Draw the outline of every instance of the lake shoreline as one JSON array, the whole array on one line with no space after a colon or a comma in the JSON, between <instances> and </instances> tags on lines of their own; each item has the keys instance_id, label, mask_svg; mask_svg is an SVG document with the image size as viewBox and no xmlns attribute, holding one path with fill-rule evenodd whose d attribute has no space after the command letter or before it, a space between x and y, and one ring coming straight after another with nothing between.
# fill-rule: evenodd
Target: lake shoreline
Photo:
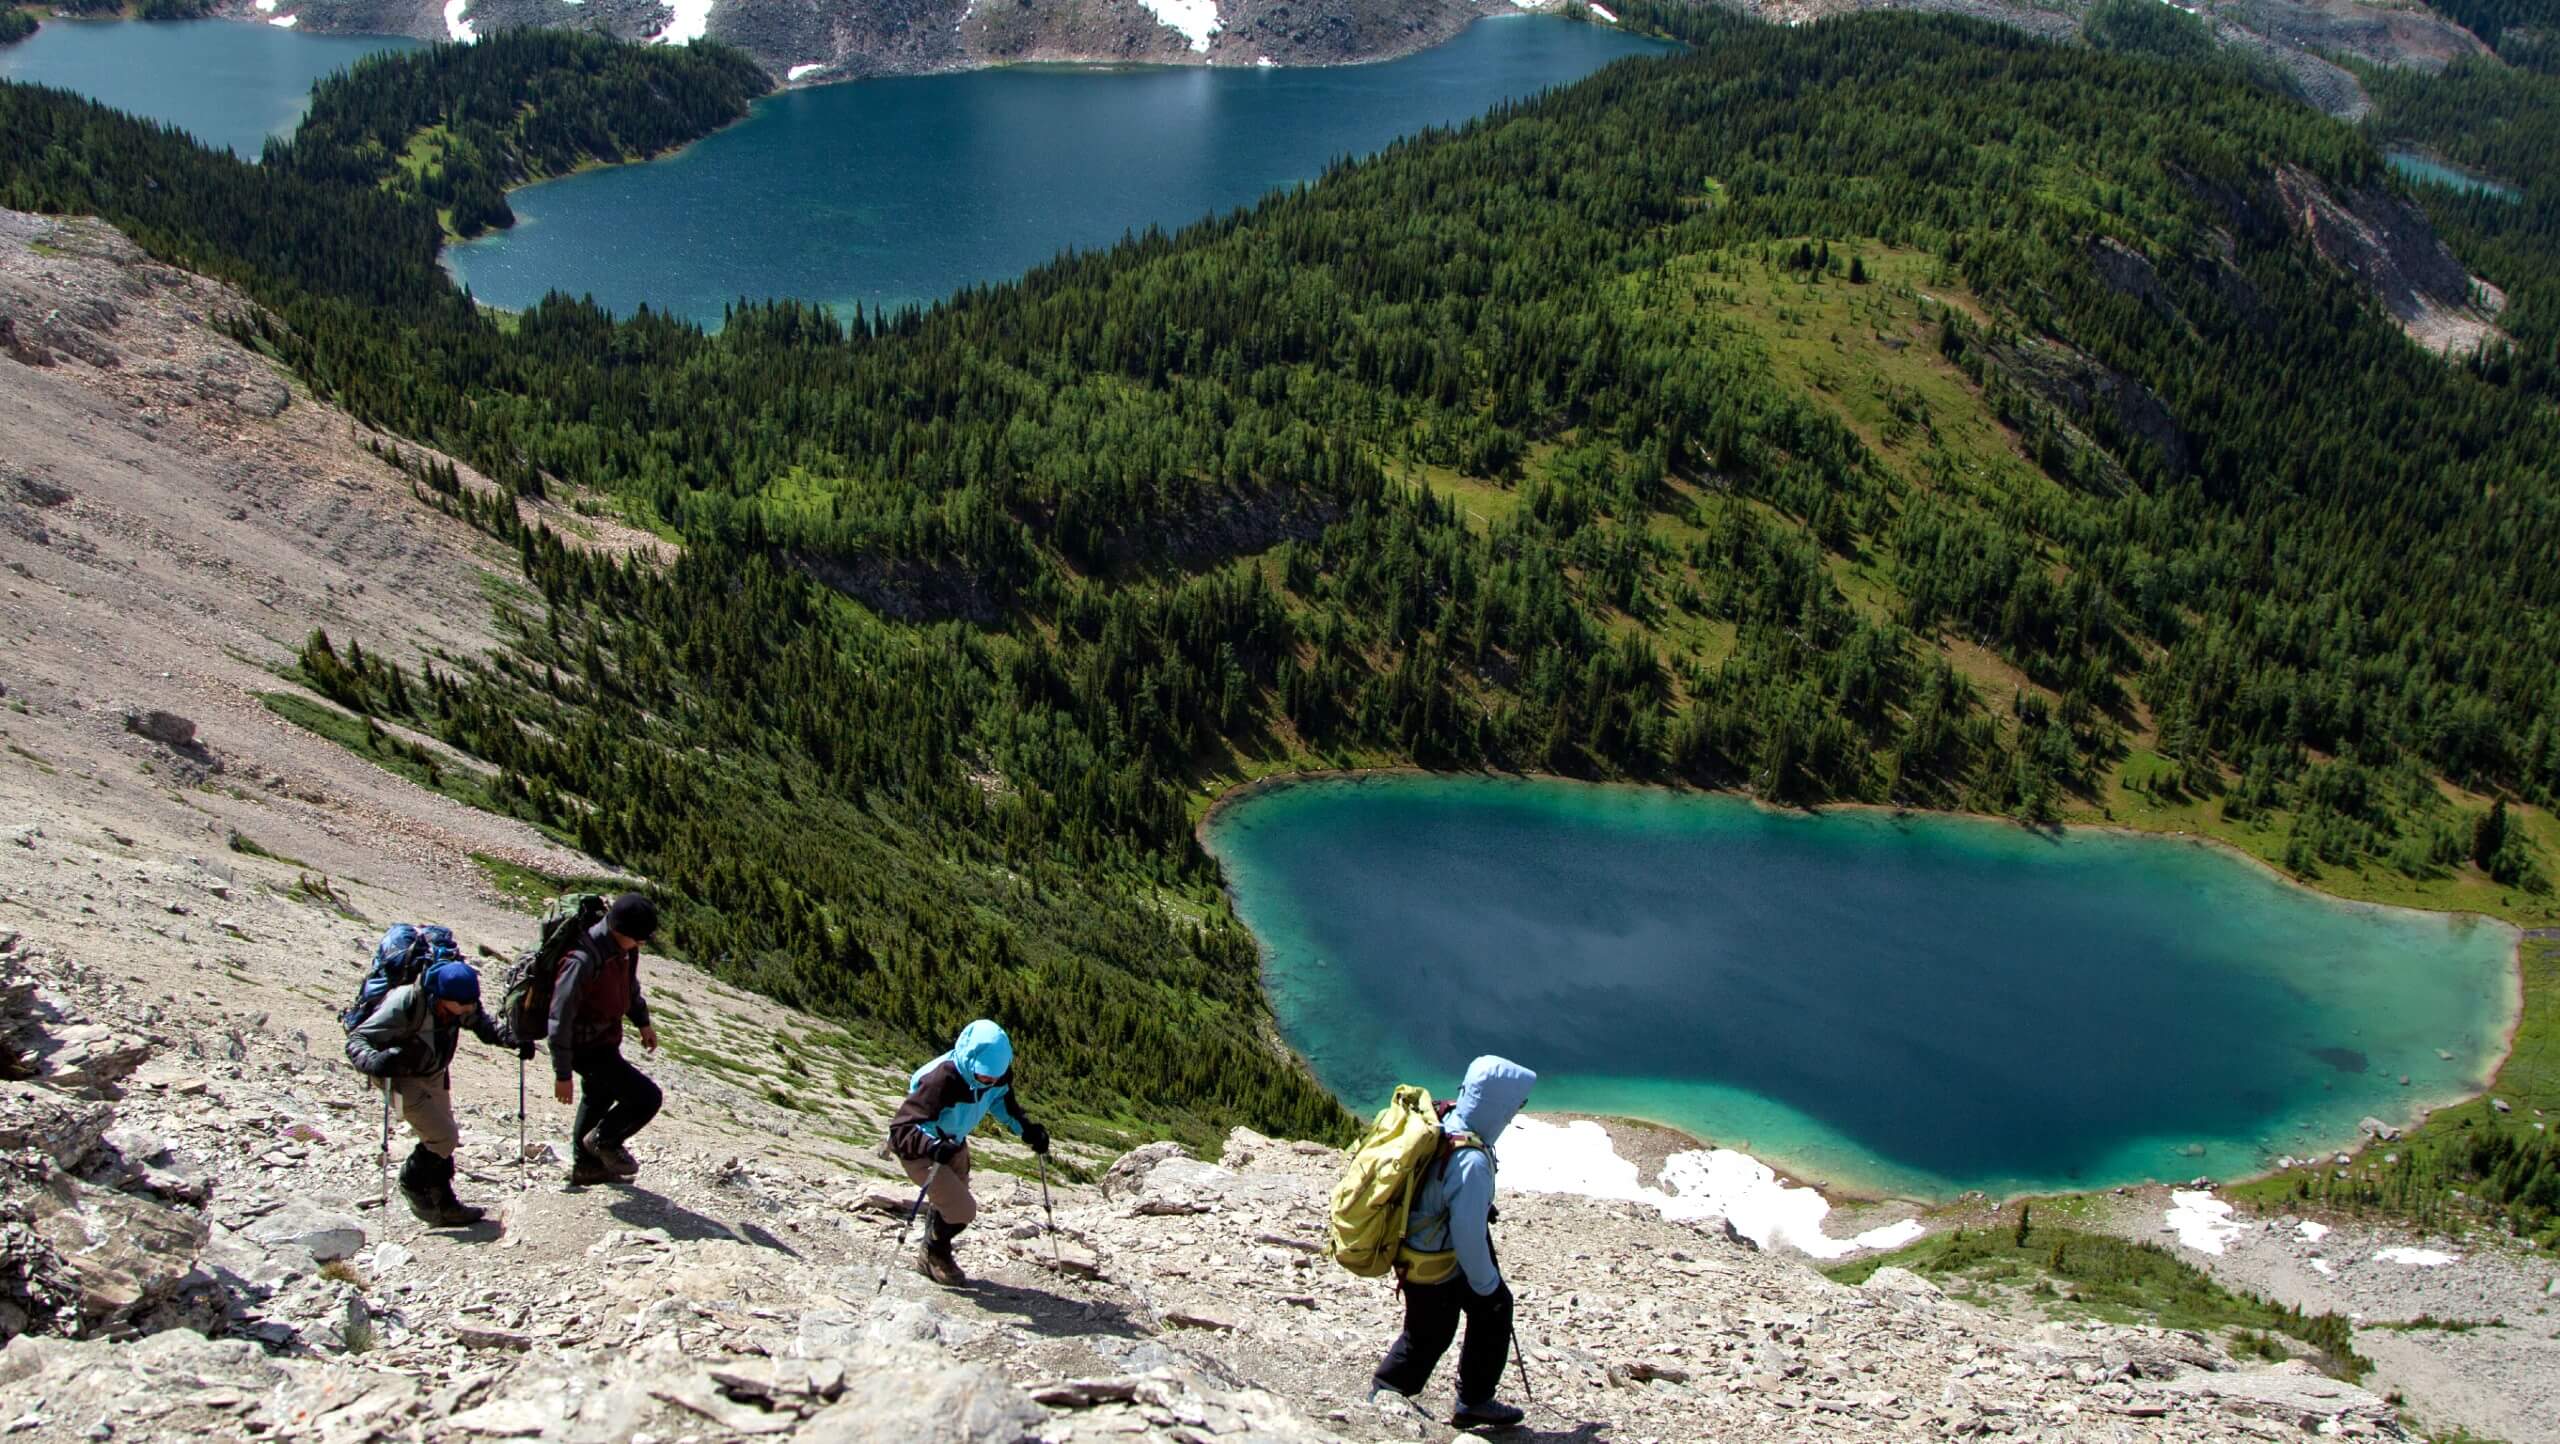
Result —
<instances>
[{"instance_id":1,"label":"lake shoreline","mask_svg":"<svg viewBox=\"0 0 2560 1444\"><path fill-rule=\"evenodd\" d=\"M642 305L716 334L732 302L791 297L839 316L932 312L970 289L1011 285L1150 229L1177 236L1316 180L1335 159L1373 155L1417 135L1461 129L1506 105L1569 86L1628 57L1678 54L1680 46L1618 27L1525 12L1478 17L1437 43L1348 63L1259 66L1019 61L789 85L774 75L740 115L664 151L579 165L506 188L516 224L442 239L437 258L445 275L495 312L523 311L551 292L590 296L611 315L628 316ZM990 129L1017 137L1000 155L971 151L965 138ZM888 135L899 142L855 158L847 139Z\"/></svg>"},{"instance_id":2,"label":"lake shoreline","mask_svg":"<svg viewBox=\"0 0 2560 1444\"><path fill-rule=\"evenodd\" d=\"M2528 930L2476 910L2419 908L2342 896L2310 884L2227 841L2182 829L2163 831L2110 822L2058 824L2040 827L1989 814L1866 803L1838 803L1806 808L1776 806L1744 790L1622 781L1595 782L1543 772L1441 771L1406 765L1278 772L1245 781L1216 793L1193 826L1194 841L1216 859L1208 834L1229 809L1268 794L1299 787L1422 779L1550 783L1747 801L1756 811L1818 818L1832 811L1844 811L2011 827L2059 840L2073 830L2192 844L2248 863L2260 874L2331 906L2464 919L2506 929L2504 1010L2496 1048L2473 1078L2448 1097L2412 1097L2404 1118L2383 1120L2412 1133L2438 1112L2485 1097L2515 1048L2526 1006L2522 950ZM1941 1198L1928 1198L1848 1181L1818 1181L1780 1154L1732 1148L1772 1169L1785 1182L1812 1189L1834 1207L1850 1208L1909 1203L1931 1215L1988 1201L1999 1207L2024 1199L2090 1197L2146 1187L2177 1188L2182 1180L2160 1179L2083 1190L2029 1191L1995 1197L1979 1189ZM1586 1119L1608 1131L1614 1145L1624 1133L1641 1148L1621 1151L1650 1179L1670 1153L1659 1141L1665 1135L1701 1152L1730 1148L1683 1127L1635 1115L1568 1111L1541 1114L1559 1121ZM2306 1152L2289 1155L2295 1162L2360 1151L2373 1141L2361 1132L2340 1141L2305 1140ZM2254 1171L2213 1179L2215 1187L2242 1184L2285 1173L2287 1165L2272 1161ZM1221 890L1240 923L1243 915L1221 858ZM1291 1046L1288 1050L1298 1065L1314 1078L1313 1064ZM1269 944L1254 935L1266 975L1270 965Z\"/></svg>"}]
</instances>

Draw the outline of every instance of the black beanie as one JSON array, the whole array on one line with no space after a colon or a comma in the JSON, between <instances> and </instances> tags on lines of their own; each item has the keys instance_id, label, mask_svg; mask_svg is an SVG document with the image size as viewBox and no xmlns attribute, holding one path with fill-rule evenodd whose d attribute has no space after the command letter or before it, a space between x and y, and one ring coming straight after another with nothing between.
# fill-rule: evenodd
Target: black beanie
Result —
<instances>
[{"instance_id":1,"label":"black beanie","mask_svg":"<svg viewBox=\"0 0 2560 1444\"><path fill-rule=\"evenodd\" d=\"M647 942L654 936L658 925L658 911L653 901L640 893L626 893L615 900L606 913L606 923L610 930L639 942Z\"/></svg>"}]
</instances>

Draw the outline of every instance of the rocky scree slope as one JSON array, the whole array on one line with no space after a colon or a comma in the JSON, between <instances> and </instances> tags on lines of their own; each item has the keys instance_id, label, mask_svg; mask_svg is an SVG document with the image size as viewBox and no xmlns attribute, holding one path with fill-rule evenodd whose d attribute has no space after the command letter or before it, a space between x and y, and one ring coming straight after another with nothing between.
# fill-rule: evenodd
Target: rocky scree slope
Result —
<instances>
[{"instance_id":1,"label":"rocky scree slope","mask_svg":"<svg viewBox=\"0 0 2560 1444\"><path fill-rule=\"evenodd\" d=\"M779 80L793 82L935 72L1027 61L1237 65L1315 65L1375 60L1405 54L1445 40L1481 14L1516 13L1513 0L827 0L787 4L766 0L285 0L281 3L223 0L218 13L261 23L292 13L299 29L335 33L401 34L428 40L468 39L500 29L532 26L608 31L624 39L680 42L706 36L744 49Z\"/></svg>"},{"instance_id":2,"label":"rocky scree slope","mask_svg":"<svg viewBox=\"0 0 2560 1444\"><path fill-rule=\"evenodd\" d=\"M2338 60L2439 71L2455 59L2489 54L2489 47L2462 25L2415 3L2377 4L2361 0L2204 0L2178 7L2196 16L2221 43L2263 58L2281 71L2310 103L2339 118L2359 120L2372 108L2359 82ZM2092 0L1715 0L1730 8L1778 23L1794 24L1872 10L1903 9L1960 14L2001 23L2051 40L2067 41L2079 35Z\"/></svg>"},{"instance_id":3,"label":"rocky scree slope","mask_svg":"<svg viewBox=\"0 0 2560 1444\"><path fill-rule=\"evenodd\" d=\"M632 1186L566 1191L559 1184L568 1113L534 1097L520 1152L512 1061L466 1042L456 1073L465 1195L494 1209L477 1229L430 1232L381 1199L381 1111L339 1056L334 1017L381 926L400 917L450 921L469 945L520 946L530 923L486 859L563 874L596 867L521 827L434 795L276 716L258 699L309 628L345 624L417 654L485 647L490 606L510 597L506 558L416 500L350 419L316 403L217 329L239 297L150 262L103 225L0 215L0 706L0 1042L0 1240L0 1425L13 1439L874 1440L1446 1440L1444 1425L1364 1398L1367 1373L1398 1317L1391 1291L1330 1269L1315 1252L1337 1153L1238 1133L1214 1166L1162 1145L1070 1159L1100 1186L1057 1186L1055 1224L1017 1146L985 1143L985 1221L963 1241L978 1284L944 1293L902 1267L897 1216L913 1195L876 1148L909 1058L869 1058L841 1033L667 961L648 965L670 1054L651 1065L670 1095ZM1623 1205L1552 1194L1507 1202L1504 1251L1520 1295L1534 1438L1999 1437L2171 1441L2397 1433L2384 1401L2294 1365L2240 1367L2204 1338L2149 1329L2024 1323L1975 1310L1898 1271L1851 1289L1725 1234ZM648 545L590 519L555 513L552 523L589 546Z\"/></svg>"}]
</instances>

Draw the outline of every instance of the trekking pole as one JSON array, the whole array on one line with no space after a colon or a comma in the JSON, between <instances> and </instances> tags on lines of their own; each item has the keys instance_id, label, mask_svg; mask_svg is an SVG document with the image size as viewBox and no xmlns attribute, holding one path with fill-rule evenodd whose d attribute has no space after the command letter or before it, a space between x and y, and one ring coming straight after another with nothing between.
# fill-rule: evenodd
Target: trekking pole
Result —
<instances>
[{"instance_id":1,"label":"trekking pole","mask_svg":"<svg viewBox=\"0 0 2560 1444\"><path fill-rule=\"evenodd\" d=\"M875 1299L883 1292L897 1257L903 1251L909 1232L924 1207L931 1188L943 1166L937 1162L932 1165L915 1201L904 1221L892 1250L885 1256L875 1290Z\"/></svg>"},{"instance_id":2,"label":"trekking pole","mask_svg":"<svg viewBox=\"0 0 2560 1444\"><path fill-rule=\"evenodd\" d=\"M527 1135L527 1086L526 1082L527 1060L519 1052L519 1186L521 1192L529 1186L529 1165Z\"/></svg>"},{"instance_id":3,"label":"trekking pole","mask_svg":"<svg viewBox=\"0 0 2560 1444\"><path fill-rule=\"evenodd\" d=\"M393 1087L390 1079L386 1078L381 1081L383 1096L383 1114L380 1149L378 1157L380 1180L380 1205L388 1218L388 1200L389 1190L388 1157L390 1139L391 1111Z\"/></svg>"},{"instance_id":4,"label":"trekking pole","mask_svg":"<svg viewBox=\"0 0 2560 1444\"><path fill-rule=\"evenodd\" d=\"M1525 1361L1525 1354L1520 1339L1516 1320L1511 1335L1515 1364L1520 1379L1524 1398L1533 1405L1537 1402L1530 1381Z\"/></svg>"},{"instance_id":5,"label":"trekking pole","mask_svg":"<svg viewBox=\"0 0 2560 1444\"><path fill-rule=\"evenodd\" d=\"M1046 1155L1042 1153L1039 1157L1039 1168L1047 1230L1053 1244L1053 1271L1063 1278L1064 1274L1062 1254L1058 1241L1054 1220L1054 1213L1046 1166Z\"/></svg>"}]
</instances>

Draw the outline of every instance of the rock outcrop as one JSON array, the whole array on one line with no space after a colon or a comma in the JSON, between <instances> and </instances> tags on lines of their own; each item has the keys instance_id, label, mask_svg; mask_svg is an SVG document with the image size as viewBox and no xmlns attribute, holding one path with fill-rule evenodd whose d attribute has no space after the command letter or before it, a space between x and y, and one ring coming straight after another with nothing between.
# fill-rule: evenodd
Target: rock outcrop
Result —
<instances>
[{"instance_id":1,"label":"rock outcrop","mask_svg":"<svg viewBox=\"0 0 2560 1444\"><path fill-rule=\"evenodd\" d=\"M124 1168L121 1154L108 1141L115 1120L113 1107L99 1100L146 1058L148 1043L92 1022L28 973L32 947L13 935L0 951L0 1036L28 1082L0 1083L0 1333L89 1335L143 1325L195 1278L196 1257L208 1236L202 1218L151 1196L146 1180Z\"/></svg>"}]
</instances>

